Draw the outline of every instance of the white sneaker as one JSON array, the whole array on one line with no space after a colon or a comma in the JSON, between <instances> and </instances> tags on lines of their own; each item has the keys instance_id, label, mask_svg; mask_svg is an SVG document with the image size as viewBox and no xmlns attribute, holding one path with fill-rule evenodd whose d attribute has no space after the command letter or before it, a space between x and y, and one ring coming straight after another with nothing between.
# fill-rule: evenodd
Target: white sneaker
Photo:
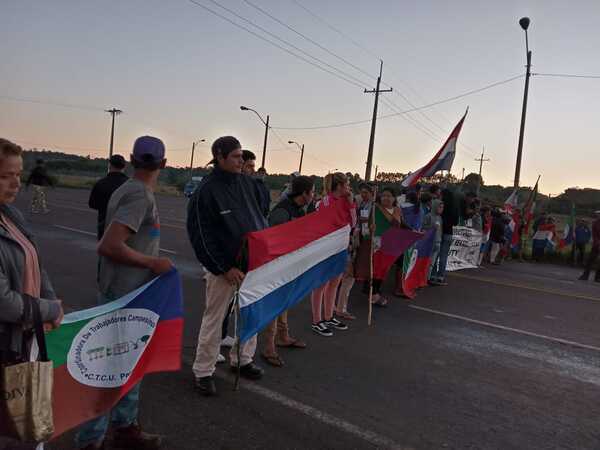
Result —
<instances>
[{"instance_id":1,"label":"white sneaker","mask_svg":"<svg viewBox=\"0 0 600 450\"><path fill-rule=\"evenodd\" d=\"M235 345L235 340L233 337L229 336L228 336L222 340L221 345L221 346L228 347L233 347L234 343Z\"/></svg>"},{"instance_id":2,"label":"white sneaker","mask_svg":"<svg viewBox=\"0 0 600 450\"><path fill-rule=\"evenodd\" d=\"M217 360L217 364L222 363L223 363L227 360L226 359L222 354L219 354Z\"/></svg>"}]
</instances>

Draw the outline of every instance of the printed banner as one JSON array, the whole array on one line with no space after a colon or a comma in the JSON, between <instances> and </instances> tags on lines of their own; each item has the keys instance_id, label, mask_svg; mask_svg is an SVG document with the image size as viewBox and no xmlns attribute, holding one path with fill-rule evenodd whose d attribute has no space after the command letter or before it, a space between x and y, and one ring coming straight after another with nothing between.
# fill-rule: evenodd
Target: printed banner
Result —
<instances>
[{"instance_id":1,"label":"printed banner","mask_svg":"<svg viewBox=\"0 0 600 450\"><path fill-rule=\"evenodd\" d=\"M471 228L460 226L453 227L453 238L448 257L447 267L447 271L454 271L478 267L478 262L481 248L482 238L482 233Z\"/></svg>"}]
</instances>

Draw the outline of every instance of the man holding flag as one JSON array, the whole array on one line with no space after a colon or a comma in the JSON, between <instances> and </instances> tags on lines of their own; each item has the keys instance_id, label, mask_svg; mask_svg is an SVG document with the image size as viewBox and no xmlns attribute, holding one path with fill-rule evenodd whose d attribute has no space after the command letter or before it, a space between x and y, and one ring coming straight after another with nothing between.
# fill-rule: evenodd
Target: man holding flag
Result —
<instances>
[{"instance_id":1,"label":"man holding flag","mask_svg":"<svg viewBox=\"0 0 600 450\"><path fill-rule=\"evenodd\" d=\"M226 136L217 139L212 146L214 170L200 183L191 199L188 208L187 231L197 258L208 271L206 278L206 303L201 325L193 370L197 390L203 395L212 396L217 394L213 376L220 348L223 322L235 293L244 279L246 267L241 258L243 240L247 233L264 229L267 225L261 209L254 180L242 174L243 158L240 142L234 137ZM257 340L255 335L243 343L240 350L241 375L250 379L260 379L264 371L253 363ZM237 344L230 350L230 361L232 368L238 365Z\"/></svg>"},{"instance_id":2,"label":"man holding flag","mask_svg":"<svg viewBox=\"0 0 600 450\"><path fill-rule=\"evenodd\" d=\"M134 168L134 176L113 193L108 205L105 224L109 224L98 247L98 252L101 256L99 276L100 303L107 303L117 299L137 289L150 281L157 275L169 272L174 267L168 258L159 257L160 235L160 222L154 192L160 170L166 166L164 143L159 139L149 136L142 136L135 141L131 161ZM118 448L159 449L162 440L161 436L149 434L142 431L137 421L140 390L140 382L129 390L111 411L111 418L114 429L113 445ZM93 450L102 448L109 423L108 416L104 415L83 424L76 436L76 443L79 449Z\"/></svg>"}]
</instances>

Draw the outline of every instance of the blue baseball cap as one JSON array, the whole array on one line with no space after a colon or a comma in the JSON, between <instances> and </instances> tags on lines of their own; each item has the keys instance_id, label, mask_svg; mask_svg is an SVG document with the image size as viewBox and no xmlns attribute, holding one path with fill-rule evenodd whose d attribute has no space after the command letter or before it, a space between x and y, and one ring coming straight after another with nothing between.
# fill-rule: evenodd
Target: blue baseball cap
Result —
<instances>
[{"instance_id":1,"label":"blue baseball cap","mask_svg":"<svg viewBox=\"0 0 600 450\"><path fill-rule=\"evenodd\" d=\"M158 138L150 136L142 136L137 138L133 147L133 157L136 161L149 163L153 162L157 163L162 161L165 156L165 147L163 142Z\"/></svg>"}]
</instances>

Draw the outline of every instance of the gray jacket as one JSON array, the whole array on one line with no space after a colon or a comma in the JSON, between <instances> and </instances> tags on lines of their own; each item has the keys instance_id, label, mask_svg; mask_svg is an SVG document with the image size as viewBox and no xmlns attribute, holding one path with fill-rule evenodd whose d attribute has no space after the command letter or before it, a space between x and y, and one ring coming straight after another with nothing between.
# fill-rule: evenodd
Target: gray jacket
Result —
<instances>
[{"instance_id":1,"label":"gray jacket","mask_svg":"<svg viewBox=\"0 0 600 450\"><path fill-rule=\"evenodd\" d=\"M24 329L31 329L31 303L24 300L27 296L22 292L23 276L25 268L25 255L19 243L12 238L0 222L0 353L9 352L22 355L23 351L22 347L24 335ZM55 320L59 317L60 309L56 296L46 272L40 266L41 280L41 296L39 300L42 321L46 322ZM14 207L3 204L0 208L0 212L18 227L21 232L35 245L35 242L31 233L27 228L22 214Z\"/></svg>"}]
</instances>

